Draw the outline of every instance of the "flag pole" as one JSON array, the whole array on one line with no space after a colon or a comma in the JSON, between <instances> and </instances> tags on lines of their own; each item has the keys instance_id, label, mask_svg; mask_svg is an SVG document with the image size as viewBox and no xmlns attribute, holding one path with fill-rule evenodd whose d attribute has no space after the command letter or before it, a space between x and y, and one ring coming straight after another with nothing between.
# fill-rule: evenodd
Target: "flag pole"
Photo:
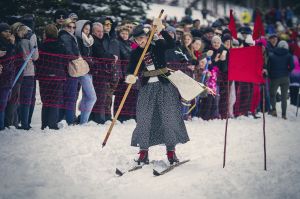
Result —
<instances>
[{"instance_id":1,"label":"flag pole","mask_svg":"<svg viewBox=\"0 0 300 199\"><path fill-rule=\"evenodd\" d=\"M266 140L265 125L265 84L263 84L263 130L264 146L264 170L267 170L266 155Z\"/></svg>"},{"instance_id":2,"label":"flag pole","mask_svg":"<svg viewBox=\"0 0 300 199\"><path fill-rule=\"evenodd\" d=\"M300 89L300 85L299 88L297 95L297 99L296 106L297 107L296 112L296 118L298 114L299 104L299 97L300 93L299 95Z\"/></svg>"},{"instance_id":3,"label":"flag pole","mask_svg":"<svg viewBox=\"0 0 300 199\"><path fill-rule=\"evenodd\" d=\"M227 141L227 134L228 126L229 110L229 102L230 88L229 83L230 83L228 79L227 81L227 100L226 98L227 104L226 119L225 133L224 144L224 148L223 163L223 169L225 166L226 161L226 157Z\"/></svg>"},{"instance_id":4,"label":"flag pole","mask_svg":"<svg viewBox=\"0 0 300 199\"><path fill-rule=\"evenodd\" d=\"M104 140L102 144L102 149L106 144L108 139L111 133L115 123L123 107L127 97L131 89L132 85L133 84L129 84L119 106L116 114L110 126L108 131L107 132ZM133 75L137 76L140 66L143 60L146 53L151 42L157 27L155 26L154 25L151 31L150 35L148 39L145 47L138 62ZM161 11L158 18L161 18L162 14L163 14L164 10L161 10Z\"/></svg>"}]
</instances>

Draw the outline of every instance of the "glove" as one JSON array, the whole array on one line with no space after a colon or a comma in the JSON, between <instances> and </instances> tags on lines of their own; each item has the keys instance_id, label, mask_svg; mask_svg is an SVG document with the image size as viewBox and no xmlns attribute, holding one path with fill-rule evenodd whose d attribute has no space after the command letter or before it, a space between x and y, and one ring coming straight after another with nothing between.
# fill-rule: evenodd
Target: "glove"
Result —
<instances>
[{"instance_id":1,"label":"glove","mask_svg":"<svg viewBox=\"0 0 300 199\"><path fill-rule=\"evenodd\" d=\"M156 26L156 32L159 34L164 28L163 23L162 25L162 20L159 18L155 18L153 21L153 26Z\"/></svg>"},{"instance_id":2,"label":"glove","mask_svg":"<svg viewBox=\"0 0 300 199\"><path fill-rule=\"evenodd\" d=\"M127 84L135 84L137 79L138 79L138 77L134 75L130 74L131 75L127 75L125 81Z\"/></svg>"}]
</instances>

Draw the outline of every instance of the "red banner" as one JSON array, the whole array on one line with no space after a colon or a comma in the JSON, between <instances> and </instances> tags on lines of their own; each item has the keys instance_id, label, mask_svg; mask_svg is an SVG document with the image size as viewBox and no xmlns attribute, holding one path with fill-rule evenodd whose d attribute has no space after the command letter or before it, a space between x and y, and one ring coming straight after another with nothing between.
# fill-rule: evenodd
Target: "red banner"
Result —
<instances>
[{"instance_id":1,"label":"red banner","mask_svg":"<svg viewBox=\"0 0 300 199\"><path fill-rule=\"evenodd\" d=\"M233 10L230 10L230 20L228 26L229 29L231 33L233 38L237 39L237 34L235 22L233 14Z\"/></svg>"},{"instance_id":2,"label":"red banner","mask_svg":"<svg viewBox=\"0 0 300 199\"><path fill-rule=\"evenodd\" d=\"M264 80L262 74L263 67L264 61L263 57L262 48L259 46L254 46L252 47L236 48L230 49L229 57L228 72L228 77L229 81L251 82L252 83L264 83Z\"/></svg>"},{"instance_id":3,"label":"red banner","mask_svg":"<svg viewBox=\"0 0 300 199\"><path fill-rule=\"evenodd\" d=\"M256 40L260 38L261 36L265 36L264 26L261 18L261 15L259 11L257 11L257 12L254 25L253 34L252 36L254 40Z\"/></svg>"}]
</instances>

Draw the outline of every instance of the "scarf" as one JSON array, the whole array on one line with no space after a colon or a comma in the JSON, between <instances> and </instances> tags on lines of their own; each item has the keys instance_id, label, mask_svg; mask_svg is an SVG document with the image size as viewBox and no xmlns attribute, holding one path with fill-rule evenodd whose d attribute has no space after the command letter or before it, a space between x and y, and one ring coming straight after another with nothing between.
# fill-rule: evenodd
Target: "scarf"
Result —
<instances>
[{"instance_id":1,"label":"scarf","mask_svg":"<svg viewBox=\"0 0 300 199\"><path fill-rule=\"evenodd\" d=\"M87 36L85 35L87 34L82 33L82 37L83 43L85 47L91 47L93 45L94 41L94 39L91 35Z\"/></svg>"}]
</instances>

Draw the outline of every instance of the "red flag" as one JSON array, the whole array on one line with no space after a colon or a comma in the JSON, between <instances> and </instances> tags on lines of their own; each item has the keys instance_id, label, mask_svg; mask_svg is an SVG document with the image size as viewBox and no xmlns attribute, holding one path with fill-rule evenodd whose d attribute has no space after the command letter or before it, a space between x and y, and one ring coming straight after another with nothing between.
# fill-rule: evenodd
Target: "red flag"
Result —
<instances>
[{"instance_id":1,"label":"red flag","mask_svg":"<svg viewBox=\"0 0 300 199\"><path fill-rule=\"evenodd\" d=\"M263 24L260 12L258 11L256 11L256 16L254 25L253 36L252 34L253 40L256 40L260 38L260 37L265 35L264 25Z\"/></svg>"},{"instance_id":2,"label":"red flag","mask_svg":"<svg viewBox=\"0 0 300 199\"><path fill-rule=\"evenodd\" d=\"M228 72L228 79L231 81L249 82L254 83L264 83L264 81L262 73L264 60L263 58L262 47L260 46L251 46L253 47L235 48L230 49L229 57Z\"/></svg>"},{"instance_id":3,"label":"red flag","mask_svg":"<svg viewBox=\"0 0 300 199\"><path fill-rule=\"evenodd\" d=\"M230 20L228 26L228 27L231 32L233 38L237 39L237 34L235 22L233 15L233 11L231 9L230 11Z\"/></svg>"}]
</instances>

